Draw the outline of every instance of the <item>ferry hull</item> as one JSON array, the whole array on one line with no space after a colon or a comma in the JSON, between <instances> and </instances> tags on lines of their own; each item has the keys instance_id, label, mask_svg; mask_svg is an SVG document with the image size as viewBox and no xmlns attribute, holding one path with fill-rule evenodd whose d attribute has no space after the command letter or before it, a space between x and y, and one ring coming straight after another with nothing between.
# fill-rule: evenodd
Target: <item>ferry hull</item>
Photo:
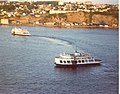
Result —
<instances>
[{"instance_id":1,"label":"ferry hull","mask_svg":"<svg viewBox=\"0 0 120 94\"><path fill-rule=\"evenodd\" d=\"M87 66L85 65L89 66L87 65L94 65L92 66L97 65L102 65L100 63L96 63L88 64L78 64L74 65L70 64L72 65L68 64L64 65L65 64L56 64L55 62L55 65L59 67L59 66L64 67L62 66L69 67L67 66L71 67L82 66Z\"/></svg>"},{"instance_id":2,"label":"ferry hull","mask_svg":"<svg viewBox=\"0 0 120 94\"><path fill-rule=\"evenodd\" d=\"M55 63L56 66L76 66L89 65L100 65L100 63L98 62L96 63L89 63L77 64L61 64Z\"/></svg>"},{"instance_id":3,"label":"ferry hull","mask_svg":"<svg viewBox=\"0 0 120 94\"><path fill-rule=\"evenodd\" d=\"M85 59L83 63L81 59L73 60L75 59L62 59L62 60L58 58L55 58L55 65L58 66L73 66L86 65L91 65L100 64L101 62L101 60L95 59L93 60L95 61L90 61L89 63L89 60L85 61ZM61 63L61 61L62 61L62 62ZM69 62L68 63L68 61L69 61ZM80 61L82 62L79 62Z\"/></svg>"},{"instance_id":4,"label":"ferry hull","mask_svg":"<svg viewBox=\"0 0 120 94\"><path fill-rule=\"evenodd\" d=\"M13 34L11 35L23 36L31 36L31 34Z\"/></svg>"}]
</instances>

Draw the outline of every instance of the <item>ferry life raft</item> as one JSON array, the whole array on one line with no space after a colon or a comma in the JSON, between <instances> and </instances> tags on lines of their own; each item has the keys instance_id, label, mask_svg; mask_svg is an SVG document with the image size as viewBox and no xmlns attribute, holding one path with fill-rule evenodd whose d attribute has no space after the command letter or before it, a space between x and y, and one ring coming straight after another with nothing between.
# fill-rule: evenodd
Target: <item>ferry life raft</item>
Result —
<instances>
[{"instance_id":1,"label":"ferry life raft","mask_svg":"<svg viewBox=\"0 0 120 94\"><path fill-rule=\"evenodd\" d=\"M72 53L74 54L64 53L60 53L60 55L55 57L55 62L54 63L58 66L62 66L60 65L65 66L74 66L79 65L92 64L100 64L101 62L101 60L93 58L92 56L86 53L80 53L76 51L77 52Z\"/></svg>"}]
</instances>

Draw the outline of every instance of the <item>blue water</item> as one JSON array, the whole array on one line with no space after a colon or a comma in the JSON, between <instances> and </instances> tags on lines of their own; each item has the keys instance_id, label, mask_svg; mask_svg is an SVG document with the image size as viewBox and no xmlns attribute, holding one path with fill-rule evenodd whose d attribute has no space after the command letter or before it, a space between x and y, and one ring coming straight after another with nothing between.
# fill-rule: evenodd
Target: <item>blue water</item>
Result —
<instances>
[{"instance_id":1,"label":"blue water","mask_svg":"<svg viewBox=\"0 0 120 94\"><path fill-rule=\"evenodd\" d=\"M73 29L59 28L37 27L30 27L24 26L21 28L29 30L32 36L15 36L11 35L11 29L15 26L0 26L0 94L118 94L118 65L119 61L118 60L118 29L89 29L81 28ZM102 60L101 65L80 66L72 68L62 67L56 67L54 64L54 57L61 52L74 52L75 48L76 49L81 52L86 52L97 58Z\"/></svg>"}]
</instances>

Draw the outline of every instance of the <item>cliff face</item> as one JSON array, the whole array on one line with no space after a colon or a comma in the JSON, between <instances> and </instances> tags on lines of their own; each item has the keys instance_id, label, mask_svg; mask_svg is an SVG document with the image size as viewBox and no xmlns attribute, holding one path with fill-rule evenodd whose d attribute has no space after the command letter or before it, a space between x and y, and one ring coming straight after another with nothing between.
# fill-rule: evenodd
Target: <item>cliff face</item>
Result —
<instances>
[{"instance_id":1,"label":"cliff face","mask_svg":"<svg viewBox=\"0 0 120 94\"><path fill-rule=\"evenodd\" d=\"M92 23L93 24L106 24L112 26L114 24L118 25L118 18L114 17L113 15L109 15L97 14L91 13L93 14L81 12L74 12L72 13L60 14L52 15L46 18L48 19L45 21L58 22L64 22L71 23L75 23L84 24L82 23L88 24Z\"/></svg>"},{"instance_id":2,"label":"cliff face","mask_svg":"<svg viewBox=\"0 0 120 94\"><path fill-rule=\"evenodd\" d=\"M108 24L109 25L118 24L118 19L114 17L109 15L107 17L106 15L94 14L92 17L92 23L97 24Z\"/></svg>"},{"instance_id":3,"label":"cliff face","mask_svg":"<svg viewBox=\"0 0 120 94\"><path fill-rule=\"evenodd\" d=\"M81 12L77 13L71 13L67 14L67 21L70 22L74 23L72 22L81 23L85 22L87 24L93 23L94 24L107 24L111 26L111 25L116 24L118 25L118 18L116 18L112 15L105 15L101 14L103 15L99 14L91 14Z\"/></svg>"},{"instance_id":4,"label":"cliff face","mask_svg":"<svg viewBox=\"0 0 120 94\"><path fill-rule=\"evenodd\" d=\"M72 22L73 24L73 22L78 23L87 22L89 20L86 18L89 18L87 14L86 16L85 13L81 12L77 13L68 13L67 16L67 20L68 22Z\"/></svg>"}]
</instances>

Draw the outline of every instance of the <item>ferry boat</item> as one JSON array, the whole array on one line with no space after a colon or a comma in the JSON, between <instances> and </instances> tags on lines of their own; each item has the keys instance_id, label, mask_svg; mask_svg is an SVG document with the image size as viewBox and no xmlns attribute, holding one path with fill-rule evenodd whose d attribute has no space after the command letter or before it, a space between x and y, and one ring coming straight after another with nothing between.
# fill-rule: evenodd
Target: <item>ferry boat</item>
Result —
<instances>
[{"instance_id":1,"label":"ferry boat","mask_svg":"<svg viewBox=\"0 0 120 94\"><path fill-rule=\"evenodd\" d=\"M101 62L101 60L93 58L90 54L84 53L80 53L76 51L72 54L66 53L60 53L60 55L55 57L55 63L58 67L58 65L69 66L83 65L88 64L100 64Z\"/></svg>"},{"instance_id":2,"label":"ferry boat","mask_svg":"<svg viewBox=\"0 0 120 94\"><path fill-rule=\"evenodd\" d=\"M24 29L18 28L14 27L16 28L14 28L11 30L11 34L14 35L26 36L30 36L31 35L28 31Z\"/></svg>"}]
</instances>

